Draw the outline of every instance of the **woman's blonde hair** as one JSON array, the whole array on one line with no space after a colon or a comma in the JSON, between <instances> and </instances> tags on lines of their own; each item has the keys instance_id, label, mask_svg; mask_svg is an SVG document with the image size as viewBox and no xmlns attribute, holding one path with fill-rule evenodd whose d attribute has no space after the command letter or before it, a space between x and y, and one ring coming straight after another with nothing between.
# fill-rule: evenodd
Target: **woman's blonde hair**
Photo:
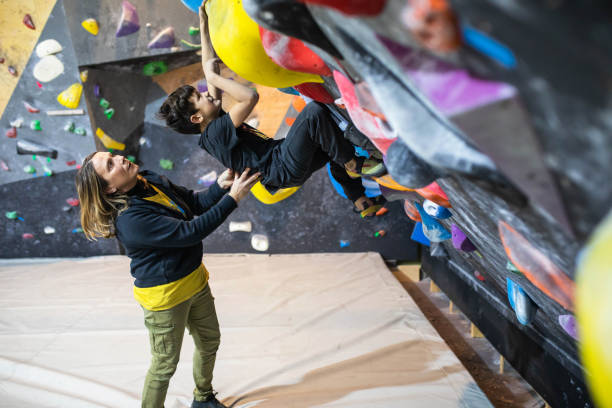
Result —
<instances>
[{"instance_id":1,"label":"woman's blonde hair","mask_svg":"<svg viewBox=\"0 0 612 408\"><path fill-rule=\"evenodd\" d=\"M90 240L94 240L98 237L110 238L115 236L115 228L114 224L118 215L128 207L127 195L116 192L112 194L106 193L107 183L96 172L91 160L96 153L96 151L87 156L84 160L81 167L77 172L75 179L76 186L81 208L81 224L86 237Z\"/></svg>"}]
</instances>

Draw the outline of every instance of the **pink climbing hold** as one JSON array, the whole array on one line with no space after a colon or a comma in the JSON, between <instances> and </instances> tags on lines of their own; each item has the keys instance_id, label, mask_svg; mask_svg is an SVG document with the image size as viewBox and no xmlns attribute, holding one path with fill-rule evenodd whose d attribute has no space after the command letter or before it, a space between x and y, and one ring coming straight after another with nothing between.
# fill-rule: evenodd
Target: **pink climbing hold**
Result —
<instances>
[{"instance_id":1,"label":"pink climbing hold","mask_svg":"<svg viewBox=\"0 0 612 408\"><path fill-rule=\"evenodd\" d=\"M353 16L359 15L370 16L374 16L379 14L383 10L387 0L298 0L303 3L319 5L335 9L345 14Z\"/></svg>"},{"instance_id":2,"label":"pink climbing hold","mask_svg":"<svg viewBox=\"0 0 612 408\"><path fill-rule=\"evenodd\" d=\"M333 76L335 81L342 96L342 100L350 117L357 128L368 137L381 153L386 154L389 147L397 138L393 131L380 119L367 112L360 106L355 89L354 85L348 78L338 71L334 71Z\"/></svg>"},{"instance_id":3,"label":"pink climbing hold","mask_svg":"<svg viewBox=\"0 0 612 408\"><path fill-rule=\"evenodd\" d=\"M14 127L12 127L6 131L6 136L9 138L16 138L17 136L17 132L16 127L12 126Z\"/></svg>"},{"instance_id":4,"label":"pink climbing hold","mask_svg":"<svg viewBox=\"0 0 612 408\"><path fill-rule=\"evenodd\" d=\"M452 241L454 248L461 250L465 252L472 252L477 249L475 246L460 228L456 224L452 224L451 229Z\"/></svg>"},{"instance_id":5,"label":"pink climbing hold","mask_svg":"<svg viewBox=\"0 0 612 408\"><path fill-rule=\"evenodd\" d=\"M22 235L22 239L26 240L29 239L33 239L34 237L34 235L30 233L25 233L23 234Z\"/></svg>"},{"instance_id":6,"label":"pink climbing hold","mask_svg":"<svg viewBox=\"0 0 612 408\"><path fill-rule=\"evenodd\" d=\"M79 199L75 198L69 198L65 200L70 206L74 207L79 206L80 202Z\"/></svg>"},{"instance_id":7,"label":"pink climbing hold","mask_svg":"<svg viewBox=\"0 0 612 408\"><path fill-rule=\"evenodd\" d=\"M286 69L300 72L311 73L316 75L331 76L332 73L323 60L300 40L296 38L291 37L259 27L260 35L265 52L275 63Z\"/></svg>"},{"instance_id":8,"label":"pink climbing hold","mask_svg":"<svg viewBox=\"0 0 612 408\"><path fill-rule=\"evenodd\" d=\"M168 48L172 47L175 43L175 37L173 27L167 27L159 33L149 42L148 47L150 49Z\"/></svg>"},{"instance_id":9,"label":"pink climbing hold","mask_svg":"<svg viewBox=\"0 0 612 408\"><path fill-rule=\"evenodd\" d=\"M39 109L28 103L29 102L24 101L23 103L25 108L26 108L29 113L39 113L40 111Z\"/></svg>"},{"instance_id":10,"label":"pink climbing hold","mask_svg":"<svg viewBox=\"0 0 612 408\"><path fill-rule=\"evenodd\" d=\"M135 7L128 1L124 0L122 4L122 12L117 29L115 36L120 37L128 35L138 31L140 27L139 22L138 14Z\"/></svg>"},{"instance_id":11,"label":"pink climbing hold","mask_svg":"<svg viewBox=\"0 0 612 408\"><path fill-rule=\"evenodd\" d=\"M294 88L301 94L322 103L329 104L333 103L335 99L331 95L325 88L322 84L318 83L302 83L304 84L295 85Z\"/></svg>"}]
</instances>

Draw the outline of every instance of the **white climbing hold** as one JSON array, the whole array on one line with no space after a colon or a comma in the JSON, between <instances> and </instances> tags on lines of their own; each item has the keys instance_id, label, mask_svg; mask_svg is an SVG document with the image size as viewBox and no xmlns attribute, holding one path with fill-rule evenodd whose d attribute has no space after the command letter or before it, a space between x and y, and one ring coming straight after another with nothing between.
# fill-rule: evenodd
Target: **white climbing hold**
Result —
<instances>
[{"instance_id":1,"label":"white climbing hold","mask_svg":"<svg viewBox=\"0 0 612 408\"><path fill-rule=\"evenodd\" d=\"M33 72L34 77L39 81L44 83L53 80L64 72L64 65L55 55L49 55L42 58L35 66Z\"/></svg>"},{"instance_id":2,"label":"white climbing hold","mask_svg":"<svg viewBox=\"0 0 612 408\"><path fill-rule=\"evenodd\" d=\"M61 52L63 49L60 43L54 39L50 39L40 42L36 47L36 54L39 58L43 58L43 57Z\"/></svg>"},{"instance_id":3,"label":"white climbing hold","mask_svg":"<svg viewBox=\"0 0 612 408\"><path fill-rule=\"evenodd\" d=\"M251 238L251 244L253 248L257 251L263 252L268 250L269 246L269 242L267 236L262 234L254 234Z\"/></svg>"},{"instance_id":4,"label":"white climbing hold","mask_svg":"<svg viewBox=\"0 0 612 408\"><path fill-rule=\"evenodd\" d=\"M243 232L251 232L252 230L252 223L249 221L239 222L231 221L229 225L229 231L232 232L242 231Z\"/></svg>"},{"instance_id":5,"label":"white climbing hold","mask_svg":"<svg viewBox=\"0 0 612 408\"><path fill-rule=\"evenodd\" d=\"M54 234L56 232L54 228L50 226L46 226L44 229L44 233L47 234Z\"/></svg>"}]
</instances>

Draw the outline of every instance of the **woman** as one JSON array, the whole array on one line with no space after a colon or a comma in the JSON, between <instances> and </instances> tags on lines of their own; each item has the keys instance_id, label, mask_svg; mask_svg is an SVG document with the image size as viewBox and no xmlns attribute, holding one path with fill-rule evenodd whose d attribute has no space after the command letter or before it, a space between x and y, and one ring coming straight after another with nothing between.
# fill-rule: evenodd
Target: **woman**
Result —
<instances>
[{"instance_id":1,"label":"woman","mask_svg":"<svg viewBox=\"0 0 612 408\"><path fill-rule=\"evenodd\" d=\"M310 102L297 117L284 140L275 140L244 123L258 102L258 95L253 89L220 75L219 60L215 58L208 31L207 18L203 5L200 9L200 28L202 45L202 64L208 88L207 92L201 93L192 86L181 86L170 94L159 109L158 117L166 122L167 126L180 133L189 134L201 134L199 146L221 162L226 167L239 171L247 167L262 172L262 185L273 190L302 185L313 173L329 162L331 172L355 207L364 216L372 216L385 203L381 195L373 201L366 197L360 176L379 176L387 172L381 160L356 157L354 147L344 136L343 132L322 103ZM226 114L221 108L222 91L237 101Z\"/></svg>"},{"instance_id":2,"label":"woman","mask_svg":"<svg viewBox=\"0 0 612 408\"><path fill-rule=\"evenodd\" d=\"M249 168L239 175L228 169L221 174L216 183L204 192L195 192L174 184L166 178L149 171L139 172L139 166L118 155L113 155L107 152L97 152L89 155L84 161L76 176L76 186L81 205L81 224L88 239L116 237L125 247L127 256L131 258L131 273L134 278L134 296L143 308L145 324L149 332L152 360L145 382L142 397L142 407L163 407L169 381L176 370L185 327L189 329L195 344L193 377L196 385L192 408L225 407L215 397L212 390L212 375L220 337L214 302L208 283L208 272L202 263L202 239L215 230L237 206L257 181L260 173L249 175Z\"/></svg>"}]
</instances>

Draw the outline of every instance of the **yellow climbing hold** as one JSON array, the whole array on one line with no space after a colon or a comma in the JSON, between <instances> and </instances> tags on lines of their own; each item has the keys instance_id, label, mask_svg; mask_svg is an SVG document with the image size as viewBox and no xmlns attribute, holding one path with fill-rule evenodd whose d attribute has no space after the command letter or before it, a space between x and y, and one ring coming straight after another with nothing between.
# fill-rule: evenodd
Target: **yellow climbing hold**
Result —
<instances>
[{"instance_id":1,"label":"yellow climbing hold","mask_svg":"<svg viewBox=\"0 0 612 408\"><path fill-rule=\"evenodd\" d=\"M74 83L68 88L62 92L58 95L57 100L60 104L70 109L74 109L78 107L83 88L80 83Z\"/></svg>"},{"instance_id":2,"label":"yellow climbing hold","mask_svg":"<svg viewBox=\"0 0 612 408\"><path fill-rule=\"evenodd\" d=\"M585 367L585 374L596 407L612 407L612 349L609 342L612 337L612 322L610 315L612 308L612 249L612 211L597 228L587 243L579 259L576 277L577 288L576 307L576 315L578 323L579 343L581 357Z\"/></svg>"},{"instance_id":3,"label":"yellow climbing hold","mask_svg":"<svg viewBox=\"0 0 612 408\"><path fill-rule=\"evenodd\" d=\"M373 177L373 178L377 183L381 185L395 190L402 191L414 191L416 190L401 185L394 180L389 174L379 177Z\"/></svg>"},{"instance_id":4,"label":"yellow climbing hold","mask_svg":"<svg viewBox=\"0 0 612 408\"><path fill-rule=\"evenodd\" d=\"M233 71L244 79L259 84L275 88L282 88L289 87L307 82L323 82L321 76L288 70L277 65L266 53L262 44L257 23L250 18L243 8L241 0L209 0L206 4L206 10L209 17L209 30L212 44L220 59Z\"/></svg>"},{"instance_id":5,"label":"yellow climbing hold","mask_svg":"<svg viewBox=\"0 0 612 408\"><path fill-rule=\"evenodd\" d=\"M82 83L85 83L87 81L88 75L88 70L85 70L80 72L80 79Z\"/></svg>"},{"instance_id":6,"label":"yellow climbing hold","mask_svg":"<svg viewBox=\"0 0 612 408\"><path fill-rule=\"evenodd\" d=\"M99 128L97 128L96 132L96 136L100 139L103 144L107 149L120 150L124 150L126 146L125 145L125 144L117 141L112 138Z\"/></svg>"},{"instance_id":7,"label":"yellow climbing hold","mask_svg":"<svg viewBox=\"0 0 612 408\"><path fill-rule=\"evenodd\" d=\"M99 27L98 23L94 18L90 18L85 20L82 23L82 27L91 34L95 36L97 36L97 35L99 31Z\"/></svg>"},{"instance_id":8,"label":"yellow climbing hold","mask_svg":"<svg viewBox=\"0 0 612 408\"><path fill-rule=\"evenodd\" d=\"M251 193L261 202L268 205L277 203L287 198L296 192L301 186L279 189L276 193L272 194L258 181L251 189Z\"/></svg>"}]
</instances>

